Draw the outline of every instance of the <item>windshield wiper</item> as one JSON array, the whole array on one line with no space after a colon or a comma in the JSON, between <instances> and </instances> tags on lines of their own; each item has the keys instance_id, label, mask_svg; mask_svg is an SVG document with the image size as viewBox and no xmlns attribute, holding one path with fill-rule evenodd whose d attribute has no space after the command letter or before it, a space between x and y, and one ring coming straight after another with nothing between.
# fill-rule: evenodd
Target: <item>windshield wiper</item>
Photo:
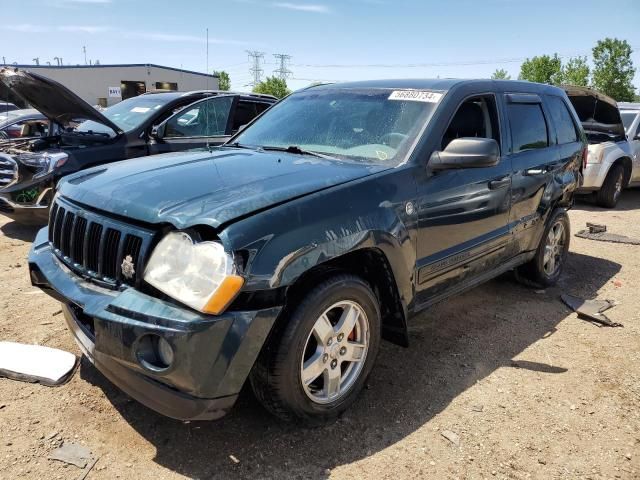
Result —
<instances>
[{"instance_id":1,"label":"windshield wiper","mask_svg":"<svg viewBox=\"0 0 640 480\"><path fill-rule=\"evenodd\" d=\"M233 142L235 143L221 145L224 147L230 147L244 149L248 149L255 150L255 147L254 147L247 145L240 144L239 142Z\"/></svg>"},{"instance_id":2,"label":"windshield wiper","mask_svg":"<svg viewBox=\"0 0 640 480\"><path fill-rule=\"evenodd\" d=\"M300 155L308 155L329 160L336 160L336 158L325 154L313 151L305 150L296 145L291 145L287 147L267 146L263 146L259 148L265 151L278 151L290 153Z\"/></svg>"}]
</instances>

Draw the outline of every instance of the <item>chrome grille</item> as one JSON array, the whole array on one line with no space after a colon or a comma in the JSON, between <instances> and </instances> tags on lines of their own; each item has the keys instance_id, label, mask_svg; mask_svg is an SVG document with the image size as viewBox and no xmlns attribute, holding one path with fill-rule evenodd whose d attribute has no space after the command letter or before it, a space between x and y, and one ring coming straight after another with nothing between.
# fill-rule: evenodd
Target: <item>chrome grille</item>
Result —
<instances>
[{"instance_id":1,"label":"chrome grille","mask_svg":"<svg viewBox=\"0 0 640 480\"><path fill-rule=\"evenodd\" d=\"M116 288L125 284L136 285L141 281L145 258L155 232L124 223L82 208L64 199L57 198L52 206L49 221L49 240L57 257L75 272L88 279L107 287ZM135 272L131 278L126 278L122 272L122 262L129 257L133 264Z\"/></svg>"},{"instance_id":2,"label":"chrome grille","mask_svg":"<svg viewBox=\"0 0 640 480\"><path fill-rule=\"evenodd\" d=\"M17 179L17 164L10 156L6 155L0 154L0 189L8 186L14 183Z\"/></svg>"}]
</instances>

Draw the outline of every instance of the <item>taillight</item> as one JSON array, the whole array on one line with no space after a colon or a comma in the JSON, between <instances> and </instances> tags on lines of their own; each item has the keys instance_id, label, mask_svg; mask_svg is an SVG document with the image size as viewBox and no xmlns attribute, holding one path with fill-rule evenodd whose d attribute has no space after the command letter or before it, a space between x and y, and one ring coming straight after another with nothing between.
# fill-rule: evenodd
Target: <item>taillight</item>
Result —
<instances>
[{"instance_id":1,"label":"taillight","mask_svg":"<svg viewBox=\"0 0 640 480\"><path fill-rule=\"evenodd\" d=\"M588 152L588 148L586 145L583 150L583 155L582 166L584 170L587 166Z\"/></svg>"}]
</instances>

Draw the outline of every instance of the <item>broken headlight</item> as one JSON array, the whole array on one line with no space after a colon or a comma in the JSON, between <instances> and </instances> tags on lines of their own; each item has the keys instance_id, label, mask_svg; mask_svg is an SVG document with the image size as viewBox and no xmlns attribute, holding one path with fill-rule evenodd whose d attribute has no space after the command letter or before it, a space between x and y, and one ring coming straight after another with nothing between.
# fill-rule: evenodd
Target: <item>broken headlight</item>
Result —
<instances>
[{"instance_id":1,"label":"broken headlight","mask_svg":"<svg viewBox=\"0 0 640 480\"><path fill-rule=\"evenodd\" d=\"M37 169L34 178L37 178L45 175L51 172L56 168L65 164L68 159L68 155L65 153L55 153L41 152L39 153L24 153L17 156L18 161L27 166L32 167Z\"/></svg>"},{"instance_id":2,"label":"broken headlight","mask_svg":"<svg viewBox=\"0 0 640 480\"><path fill-rule=\"evenodd\" d=\"M155 248L145 269L144 278L149 284L178 301L201 312L211 314L220 314L235 297L244 283L244 279L236 273L236 268L233 259L220 243L208 241L195 243L187 232L171 232L164 237Z\"/></svg>"}]
</instances>

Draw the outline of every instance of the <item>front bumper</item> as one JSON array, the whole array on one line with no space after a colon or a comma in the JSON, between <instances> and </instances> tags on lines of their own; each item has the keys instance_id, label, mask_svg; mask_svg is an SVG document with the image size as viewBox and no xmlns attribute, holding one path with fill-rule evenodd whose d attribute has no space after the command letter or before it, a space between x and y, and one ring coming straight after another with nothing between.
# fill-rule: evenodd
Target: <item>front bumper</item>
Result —
<instances>
[{"instance_id":1,"label":"front bumper","mask_svg":"<svg viewBox=\"0 0 640 480\"><path fill-rule=\"evenodd\" d=\"M281 309L276 307L256 311L228 312L218 316L205 315L144 294L132 288L117 291L101 288L78 277L60 263L52 252L47 239L47 228L39 231L29 256L29 266L32 283L63 303L63 311L69 327L82 351L96 367L113 383L139 402L164 415L181 420L208 420L220 418L232 407ZM170 343L174 353L174 360L168 368L161 370L153 369L139 359L140 338L150 334L159 335Z\"/></svg>"},{"instance_id":2,"label":"front bumper","mask_svg":"<svg viewBox=\"0 0 640 480\"><path fill-rule=\"evenodd\" d=\"M11 195L4 193L0 193L0 214L4 215L19 223L35 225L43 225L47 223L52 195L52 188L45 188L32 203L28 204L18 203L13 201Z\"/></svg>"}]
</instances>

